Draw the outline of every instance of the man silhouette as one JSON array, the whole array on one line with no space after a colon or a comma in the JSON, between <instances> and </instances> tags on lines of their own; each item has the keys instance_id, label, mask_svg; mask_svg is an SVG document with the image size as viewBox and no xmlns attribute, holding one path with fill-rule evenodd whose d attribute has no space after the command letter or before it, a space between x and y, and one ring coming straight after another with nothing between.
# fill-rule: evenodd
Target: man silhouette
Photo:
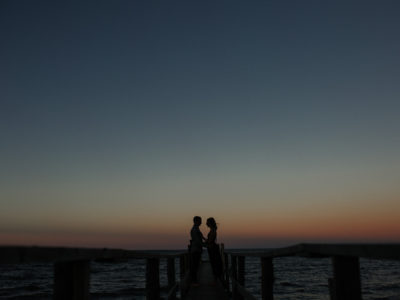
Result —
<instances>
[{"instance_id":1,"label":"man silhouette","mask_svg":"<svg viewBox=\"0 0 400 300\"><path fill-rule=\"evenodd\" d=\"M194 285L198 285L197 274L203 248L203 240L205 239L199 228L200 224L201 226L202 221L201 217L197 216L196 215L193 219L194 224L191 230L190 253L190 261L191 259L190 268L190 273L193 286Z\"/></svg>"}]
</instances>

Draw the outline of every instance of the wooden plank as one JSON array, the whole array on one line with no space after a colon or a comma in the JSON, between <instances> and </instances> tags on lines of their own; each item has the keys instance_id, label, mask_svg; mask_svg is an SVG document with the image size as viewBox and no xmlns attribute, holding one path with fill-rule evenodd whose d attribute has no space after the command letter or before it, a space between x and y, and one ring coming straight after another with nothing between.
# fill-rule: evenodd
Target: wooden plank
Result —
<instances>
[{"instance_id":1,"label":"wooden plank","mask_svg":"<svg viewBox=\"0 0 400 300\"><path fill-rule=\"evenodd\" d=\"M56 300L68 300L89 299L90 275L90 261L70 261L68 262L60 262L54 264L54 289L53 293Z\"/></svg>"},{"instance_id":2,"label":"wooden plank","mask_svg":"<svg viewBox=\"0 0 400 300\"><path fill-rule=\"evenodd\" d=\"M181 298L184 298L187 293L188 292L190 288L191 280L190 272L188 270L181 280L179 285L180 287Z\"/></svg>"},{"instance_id":3,"label":"wooden plank","mask_svg":"<svg viewBox=\"0 0 400 300\"><path fill-rule=\"evenodd\" d=\"M51 262L81 260L88 260L102 258L119 258L123 259L148 258L155 257L159 258L178 257L183 254L187 253L187 251L179 251L168 253L161 253L158 251L144 251L113 249L104 249L57 247L46 247L4 246L0 246L0 264L38 262ZM387 259L400 260L400 244L300 244L289 247L260 251L256 251L244 253L226 250L225 253L238 256L242 255L246 256L265 257L275 257L295 255L312 256L327 256L354 256L377 259Z\"/></svg>"},{"instance_id":4,"label":"wooden plank","mask_svg":"<svg viewBox=\"0 0 400 300\"><path fill-rule=\"evenodd\" d=\"M223 286L219 280L215 281L211 266L209 262L202 262L199 267L198 280L199 278L199 285L192 285L186 295L183 299L188 300L197 300L201 299L212 300L228 300L229 298L223 287Z\"/></svg>"},{"instance_id":5,"label":"wooden plank","mask_svg":"<svg viewBox=\"0 0 400 300\"><path fill-rule=\"evenodd\" d=\"M231 255L240 256L242 255L252 257L274 257L291 256L296 255L296 254L301 252L303 248L302 247L301 245L296 245L288 247L274 249L255 251L237 252L238 251L225 250L225 252Z\"/></svg>"},{"instance_id":6,"label":"wooden plank","mask_svg":"<svg viewBox=\"0 0 400 300\"><path fill-rule=\"evenodd\" d=\"M176 294L179 287L179 283L175 283L174 285L169 291L167 295L167 300L175 300L176 298Z\"/></svg>"},{"instance_id":7,"label":"wooden plank","mask_svg":"<svg viewBox=\"0 0 400 300\"><path fill-rule=\"evenodd\" d=\"M241 297L241 299L246 300L257 300L257 298L255 297L241 285L236 281L237 280L232 279L233 282L235 282L236 288Z\"/></svg>"}]
</instances>

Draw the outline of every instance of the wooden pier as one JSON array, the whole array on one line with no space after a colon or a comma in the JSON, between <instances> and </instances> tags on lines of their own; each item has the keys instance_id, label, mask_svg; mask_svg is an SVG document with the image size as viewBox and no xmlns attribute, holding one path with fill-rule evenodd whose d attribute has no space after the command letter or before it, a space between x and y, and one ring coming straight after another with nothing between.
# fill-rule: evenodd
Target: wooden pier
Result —
<instances>
[{"instance_id":1,"label":"wooden pier","mask_svg":"<svg viewBox=\"0 0 400 300\"><path fill-rule=\"evenodd\" d=\"M228 300L229 297L227 292L220 281L215 281L214 278L211 267L210 262L207 261L200 264L198 276L199 280L199 286L191 286L187 293L182 299L189 300L200 300L204 299L211 300Z\"/></svg>"},{"instance_id":2,"label":"wooden pier","mask_svg":"<svg viewBox=\"0 0 400 300\"><path fill-rule=\"evenodd\" d=\"M14 264L39 262L48 263L53 263L54 271L53 298L57 300L83 300L90 299L90 261L100 259L142 259L146 260L146 282L145 286L146 292L146 299L151 300L156 300L160 299L160 277L159 270L160 260L163 259L167 261L168 294L166 298L169 300L175 299L179 288L185 286L179 282L184 282L188 275L189 261L187 251L170 252L170 253L151 251L140 251L113 249L65 248L67 247L33 247L11 246L0 246L0 264ZM179 281L175 279L175 260L179 259ZM186 290L181 290L181 294L185 294Z\"/></svg>"},{"instance_id":3,"label":"wooden pier","mask_svg":"<svg viewBox=\"0 0 400 300\"><path fill-rule=\"evenodd\" d=\"M97 259L146 259L146 300L160 300L160 260L166 260L167 266L168 292L165 298L170 300L179 298L186 300L214 299L229 300L256 300L255 296L245 289L245 283L246 257L259 257L261 277L260 284L261 296L262 300L274 300L274 258L289 256L299 256L316 258L331 257L333 269L333 277L328 279L331 300L353 300L362 299L362 293L360 275L359 258L400 260L400 244L300 244L294 246L261 251L244 252L224 250L221 246L224 269L223 281L214 284L211 268L209 262L204 262L200 265L199 274L200 286L191 286L189 280L189 257L187 251L170 252L140 251L109 249L68 248L54 247L22 247L0 246L0 264L6 264L40 262L49 262L54 264L54 299L90 299L90 261ZM175 278L175 260L179 260L179 279Z\"/></svg>"}]
</instances>

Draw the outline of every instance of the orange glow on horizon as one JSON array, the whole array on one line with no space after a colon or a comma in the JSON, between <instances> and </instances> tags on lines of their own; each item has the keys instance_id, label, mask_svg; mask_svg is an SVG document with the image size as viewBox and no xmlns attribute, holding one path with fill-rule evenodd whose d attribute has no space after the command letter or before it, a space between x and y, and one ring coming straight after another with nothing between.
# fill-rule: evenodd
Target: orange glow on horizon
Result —
<instances>
[{"instance_id":1,"label":"orange glow on horizon","mask_svg":"<svg viewBox=\"0 0 400 300\"><path fill-rule=\"evenodd\" d=\"M249 248L262 246L269 247L278 243L278 246L310 241L331 242L400 242L400 225L396 220L388 218L384 221L372 220L330 219L321 217L317 219L301 220L272 220L255 220L244 225L236 223L232 224L227 220L220 225L218 239L220 243L225 243L227 247L238 247ZM98 247L134 249L186 249L190 239L189 234L191 223L186 226L154 227L141 230L136 226L136 230L123 229L118 232L116 228L107 231L95 230L79 230L42 232L38 230L30 233L24 232L0 233L0 240L2 245L36 245L82 247ZM201 230L206 237L208 229L203 223Z\"/></svg>"}]
</instances>

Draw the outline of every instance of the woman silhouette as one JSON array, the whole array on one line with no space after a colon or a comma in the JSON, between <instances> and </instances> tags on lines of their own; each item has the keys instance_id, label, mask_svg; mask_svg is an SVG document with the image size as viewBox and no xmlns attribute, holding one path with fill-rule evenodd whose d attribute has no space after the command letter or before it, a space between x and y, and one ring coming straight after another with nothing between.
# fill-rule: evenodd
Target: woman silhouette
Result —
<instances>
[{"instance_id":1,"label":"woman silhouette","mask_svg":"<svg viewBox=\"0 0 400 300\"><path fill-rule=\"evenodd\" d=\"M208 218L206 224L210 229L206 240L206 244L208 251L210 261L215 278L221 278L222 274L222 261L218 244L216 243L217 235L217 225L215 219L211 217L212 218Z\"/></svg>"}]
</instances>

